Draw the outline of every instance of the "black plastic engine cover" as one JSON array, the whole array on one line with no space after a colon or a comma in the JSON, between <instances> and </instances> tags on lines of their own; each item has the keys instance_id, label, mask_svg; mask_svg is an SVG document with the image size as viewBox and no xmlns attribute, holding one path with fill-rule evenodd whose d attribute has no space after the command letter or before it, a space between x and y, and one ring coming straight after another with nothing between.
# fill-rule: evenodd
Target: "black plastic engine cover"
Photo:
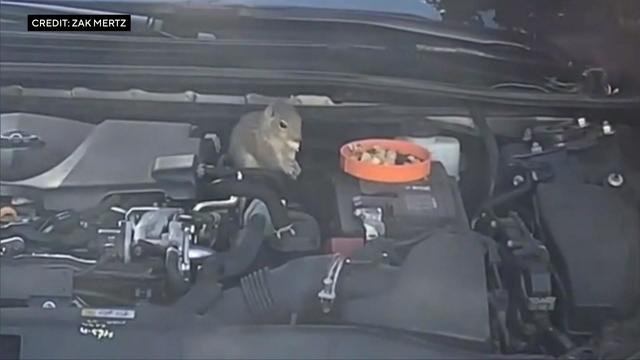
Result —
<instances>
[{"instance_id":1,"label":"black plastic engine cover","mask_svg":"<svg viewBox=\"0 0 640 360\"><path fill-rule=\"evenodd\" d=\"M2 178L0 192L2 196L19 196L41 201L45 208L57 210L62 209L82 210L95 206L108 195L117 193L146 192L160 192L173 199L187 199L195 197L195 168L201 140L192 136L191 124L117 120L107 120L97 125L90 125L72 120L29 114L2 114ZM17 141L13 143L5 140L18 132ZM37 142L20 141L20 138L37 138Z\"/></svg>"},{"instance_id":2,"label":"black plastic engine cover","mask_svg":"<svg viewBox=\"0 0 640 360\"><path fill-rule=\"evenodd\" d=\"M340 304L340 313L342 318L349 323L377 326L427 334L453 342L459 342L468 346L486 350L490 348L491 333L490 328L489 305L485 267L485 258L487 250L479 234L464 230L456 232L441 232L427 238L414 247L400 269L396 281L380 295L350 300ZM338 281L338 296L343 289Z\"/></svg>"},{"instance_id":3,"label":"black plastic engine cover","mask_svg":"<svg viewBox=\"0 0 640 360\"><path fill-rule=\"evenodd\" d=\"M640 294L640 214L636 206L634 198L617 189L608 188L596 185L567 183L538 184L537 196L543 223L564 266L563 272L567 280L574 309L573 324L579 328L586 328L600 322L607 316L627 311L637 301Z\"/></svg>"},{"instance_id":4,"label":"black plastic engine cover","mask_svg":"<svg viewBox=\"0 0 640 360\"><path fill-rule=\"evenodd\" d=\"M629 128L616 124L606 132L604 126L592 126L582 127L570 122L556 125L545 125L532 129L533 140L542 145L544 151L536 154L523 144L511 144L502 148L504 158L510 160L508 165L523 164L528 169L535 169L537 179L536 196L544 236L554 264L559 271L566 288L566 295L555 289L556 294L567 298L565 311L570 315L570 326L576 330L590 331L612 317L628 312L640 297L640 212L638 206L638 187L634 185L637 135ZM523 172L521 166L513 166L519 174Z\"/></svg>"},{"instance_id":5,"label":"black plastic engine cover","mask_svg":"<svg viewBox=\"0 0 640 360\"><path fill-rule=\"evenodd\" d=\"M41 307L44 302L48 301L58 305L70 306L73 295L73 269L60 269L48 268L44 266L34 266L31 264L23 264L3 259L0 263L0 307L9 306L30 306Z\"/></svg>"},{"instance_id":6,"label":"black plastic engine cover","mask_svg":"<svg viewBox=\"0 0 640 360\"><path fill-rule=\"evenodd\" d=\"M549 250L567 288L571 326L578 330L589 330L602 324L606 319L628 312L640 296L640 213L632 182L634 170L625 155L625 136L632 134L627 128L617 127L615 132L604 133L600 127L576 128L572 124L567 128L557 127L554 135L562 135L563 149L533 156L529 165L537 170L539 178L543 179L537 186L536 195L544 233L548 239ZM618 175L622 181L617 185L610 180L612 175ZM539 143L544 144L546 140L535 137Z\"/></svg>"}]
</instances>

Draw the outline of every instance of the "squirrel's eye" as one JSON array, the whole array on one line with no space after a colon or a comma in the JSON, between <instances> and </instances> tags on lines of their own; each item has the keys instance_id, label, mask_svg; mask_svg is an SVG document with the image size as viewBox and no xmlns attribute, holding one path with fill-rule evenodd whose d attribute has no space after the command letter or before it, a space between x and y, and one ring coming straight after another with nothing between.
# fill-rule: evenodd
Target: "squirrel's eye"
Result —
<instances>
[{"instance_id":1,"label":"squirrel's eye","mask_svg":"<svg viewBox=\"0 0 640 360\"><path fill-rule=\"evenodd\" d=\"M286 121L282 120L280 120L279 125L280 128L285 129L289 126L288 125Z\"/></svg>"}]
</instances>

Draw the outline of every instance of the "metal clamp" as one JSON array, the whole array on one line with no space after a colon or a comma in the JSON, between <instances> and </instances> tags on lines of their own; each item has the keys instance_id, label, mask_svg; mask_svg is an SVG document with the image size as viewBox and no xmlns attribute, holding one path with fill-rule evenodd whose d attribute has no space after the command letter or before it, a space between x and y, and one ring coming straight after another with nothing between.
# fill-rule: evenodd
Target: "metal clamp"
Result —
<instances>
[{"instance_id":1,"label":"metal clamp","mask_svg":"<svg viewBox=\"0 0 640 360\"><path fill-rule=\"evenodd\" d=\"M227 199L223 200L214 200L199 202L193 207L193 211L197 212L202 211L206 209L217 209L232 208L237 206L239 202L239 198L235 196L231 196Z\"/></svg>"},{"instance_id":2,"label":"metal clamp","mask_svg":"<svg viewBox=\"0 0 640 360\"><path fill-rule=\"evenodd\" d=\"M23 238L18 236L8 237L9 238L0 239L0 255L4 255L6 252L11 254L21 252L25 249L26 246Z\"/></svg>"},{"instance_id":3,"label":"metal clamp","mask_svg":"<svg viewBox=\"0 0 640 360\"><path fill-rule=\"evenodd\" d=\"M180 249L181 253L180 258L180 270L186 278L188 276L191 269L191 264L189 255L191 243L193 239L195 232L195 226L191 224L184 226L184 232Z\"/></svg>"},{"instance_id":4,"label":"metal clamp","mask_svg":"<svg viewBox=\"0 0 640 360\"><path fill-rule=\"evenodd\" d=\"M289 224L279 229L275 230L275 234L278 239L282 239L283 234L288 233L293 236L295 236L296 233L294 227L293 229L293 224Z\"/></svg>"},{"instance_id":5,"label":"metal clamp","mask_svg":"<svg viewBox=\"0 0 640 360\"><path fill-rule=\"evenodd\" d=\"M374 208L358 208L354 211L354 215L358 216L362 221L365 232L365 237L367 241L375 239L385 235L386 229L385 225L383 221L383 216L382 209L378 207Z\"/></svg>"},{"instance_id":6,"label":"metal clamp","mask_svg":"<svg viewBox=\"0 0 640 360\"><path fill-rule=\"evenodd\" d=\"M323 280L323 286L322 290L318 293L318 297L320 301L323 313L330 313L333 303L336 298L336 289L338 281L339 276L346 260L346 258L340 255L336 255L326 276Z\"/></svg>"}]
</instances>

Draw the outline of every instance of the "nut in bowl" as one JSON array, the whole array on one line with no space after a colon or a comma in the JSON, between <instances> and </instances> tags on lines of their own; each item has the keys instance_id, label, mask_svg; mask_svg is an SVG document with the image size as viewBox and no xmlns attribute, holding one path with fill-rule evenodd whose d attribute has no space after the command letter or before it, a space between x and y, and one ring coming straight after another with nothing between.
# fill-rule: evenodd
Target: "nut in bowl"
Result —
<instances>
[{"instance_id":1,"label":"nut in bowl","mask_svg":"<svg viewBox=\"0 0 640 360\"><path fill-rule=\"evenodd\" d=\"M347 173L360 179L378 182L393 183L400 183L416 181L428 177L430 170L431 156L428 150L414 143L402 140L380 139L365 139L346 144L340 149L342 169Z\"/></svg>"},{"instance_id":2,"label":"nut in bowl","mask_svg":"<svg viewBox=\"0 0 640 360\"><path fill-rule=\"evenodd\" d=\"M350 143L347 148L351 152L350 157L355 160L368 163L375 165L395 165L414 164L423 161L414 155L402 153L394 149L385 148L380 145L374 145L370 148L366 148L360 143Z\"/></svg>"}]
</instances>

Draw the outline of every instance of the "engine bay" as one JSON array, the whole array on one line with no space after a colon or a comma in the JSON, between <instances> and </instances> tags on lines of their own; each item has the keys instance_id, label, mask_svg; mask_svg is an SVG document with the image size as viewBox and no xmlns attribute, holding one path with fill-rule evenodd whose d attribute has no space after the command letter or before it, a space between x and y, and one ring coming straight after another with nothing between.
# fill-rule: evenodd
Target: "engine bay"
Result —
<instances>
[{"instance_id":1,"label":"engine bay","mask_svg":"<svg viewBox=\"0 0 640 360\"><path fill-rule=\"evenodd\" d=\"M229 131L212 132L189 123L110 119L94 124L67 118L29 113L3 113L0 180L0 263L2 307L130 308L156 306L197 314L216 324L346 324L387 328L437 338L482 351L557 355L602 349L613 341L602 328L617 329L637 316L640 293L640 174L638 130L625 124L586 118L528 123L502 134L480 114L468 125L429 127L404 125L392 131L383 124L303 131L300 178L295 181L274 170L234 167L227 154ZM346 141L374 137L409 139L429 149L433 155L429 177L408 183L386 184L354 178L339 168L338 148Z\"/></svg>"}]
</instances>

